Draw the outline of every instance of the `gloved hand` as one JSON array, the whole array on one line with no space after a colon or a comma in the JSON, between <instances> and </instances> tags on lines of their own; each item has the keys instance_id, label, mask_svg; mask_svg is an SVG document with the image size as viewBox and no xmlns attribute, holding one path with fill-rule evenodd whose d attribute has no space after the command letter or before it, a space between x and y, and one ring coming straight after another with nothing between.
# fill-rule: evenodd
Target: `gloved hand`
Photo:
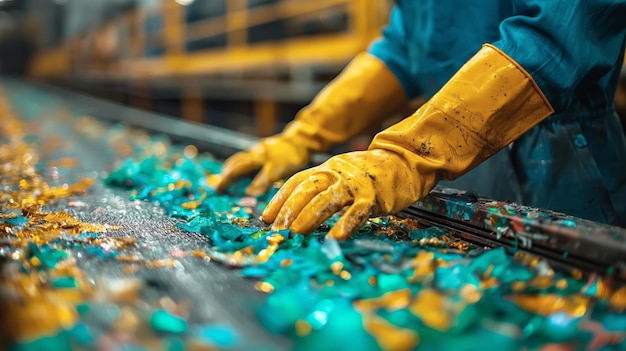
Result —
<instances>
[{"instance_id":1,"label":"gloved hand","mask_svg":"<svg viewBox=\"0 0 626 351\"><path fill-rule=\"evenodd\" d=\"M524 133L552 113L553 109L530 75L499 49L487 44L456 73L444 87L410 117L378 134L365 152L349 153L333 157L320 166L298 173L288 180L266 207L261 218L275 229L291 228L293 232L306 234L345 206L350 206L327 235L339 239L347 239L371 216L396 213L426 195L440 179L453 179L470 170Z\"/></svg>"},{"instance_id":2,"label":"gloved hand","mask_svg":"<svg viewBox=\"0 0 626 351\"><path fill-rule=\"evenodd\" d=\"M246 190L246 193L251 196L257 196L266 192L274 181L290 175L304 168L308 163L310 159L310 152L304 143L299 142L297 138L290 137L282 134L279 134L262 140L248 150L237 153L229 158L223 165L220 180L215 189L222 192L236 179L251 172L260 170Z\"/></svg>"},{"instance_id":3,"label":"gloved hand","mask_svg":"<svg viewBox=\"0 0 626 351\"><path fill-rule=\"evenodd\" d=\"M305 167L309 161L312 153L326 151L331 145L345 141L359 134L374 122L396 111L408 103L403 87L392 72L377 58L365 53L357 56L338 77L326 86L307 107L303 108L292 122L279 134L261 141L250 149L234 155L225 162L220 180L216 186L217 191L223 191L236 179L245 174L261 170L246 191L248 195L259 195L267 191L273 182L291 174Z\"/></svg>"},{"instance_id":4,"label":"gloved hand","mask_svg":"<svg viewBox=\"0 0 626 351\"><path fill-rule=\"evenodd\" d=\"M294 233L307 233L315 229L333 214L348 205L350 206L332 228L328 235L339 240L346 239L362 225L369 217L387 213L397 212L409 206L422 195L424 189L432 188L432 178L422 176L411 168L398 153L375 149L366 151L348 153L335 156L318 166L295 174L279 191L263 213L262 218L265 222L274 222L274 228L291 228Z\"/></svg>"}]
</instances>

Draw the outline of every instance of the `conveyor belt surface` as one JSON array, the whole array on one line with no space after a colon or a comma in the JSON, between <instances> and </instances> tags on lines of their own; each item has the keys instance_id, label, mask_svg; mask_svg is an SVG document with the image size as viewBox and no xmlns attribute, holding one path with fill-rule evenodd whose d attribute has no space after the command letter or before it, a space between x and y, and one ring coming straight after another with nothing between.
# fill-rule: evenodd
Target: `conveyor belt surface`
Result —
<instances>
[{"instance_id":1,"label":"conveyor belt surface","mask_svg":"<svg viewBox=\"0 0 626 351\"><path fill-rule=\"evenodd\" d=\"M43 146L51 146L55 150L45 150L44 161L65 158L77 160L76 167L65 169L58 167L48 170L47 177L56 172L54 184L73 183L84 177L102 179L120 157L110 142L117 139L102 134L124 133L122 126L110 124L107 130L97 130L97 124L82 116L95 116L112 121L125 120L140 127L146 121L159 132L159 127L168 127L168 132L194 136L215 141L228 152L249 145L251 138L224 131L207 135L197 128L186 129L176 126L176 120L160 121L158 116L128 109L78 95L56 95L53 88L48 93L13 80L2 84L5 96L25 121L29 138ZM189 320L201 325L222 324L237 332L242 343L237 347L243 349L283 350L292 348L290 340L276 335L271 335L256 322L253 307L260 304L265 295L253 288L254 282L242 279L239 271L217 264L207 263L190 256L176 258L174 267L140 270L136 276L146 283L142 293L149 301L167 298L179 302L187 302L194 308L190 310ZM131 191L108 187L98 180L85 195L47 204L47 211L63 210L85 222L122 226L119 230L109 232L108 236L137 238L141 246L132 252L139 253L148 262L172 258L172 251L188 252L208 248L208 240L206 236L187 233L173 225L183 221L168 216L157 204L140 201L129 201ZM127 279L129 275L119 261L103 258L98 255L83 255L78 261L86 276L104 285ZM152 142L168 146L166 138L155 137ZM142 132L125 136L145 138ZM14 318L5 314L4 319Z\"/></svg>"},{"instance_id":2,"label":"conveyor belt surface","mask_svg":"<svg viewBox=\"0 0 626 351\"><path fill-rule=\"evenodd\" d=\"M28 336L14 349L64 349L66 339L87 349L203 350L212 348L253 350L380 349L465 350L482 349L486 343L497 349L539 349L556 344L563 349L621 349L626 335L626 290L615 281L623 278L624 230L568 217L441 189L403 213L419 221L391 217L370 220L354 239L341 243L323 238L332 220L308 237L272 231L255 219L265 199L212 194L203 173L215 172L219 163L208 157L206 165L191 162L198 149L181 147L191 142L221 157L252 144L255 139L227 131L182 122L52 88L4 80L1 93L21 118L25 139L39 150L38 170L57 194L72 193L47 202L41 210L23 205L20 216L9 217L6 203L1 221L8 230L0 248L5 267L3 279L12 284L40 287L42 297L25 300L37 303L49 295L57 301L73 301L81 317L75 320L69 310L34 307L62 315L60 326L72 335L56 340L58 348L51 348L53 342L11 325L28 319L28 303L17 304L20 315L3 314L4 330L16 330ZM26 238L15 234L18 218L37 218L35 211L46 211L39 224L53 223L66 229L53 242L72 255L46 268L50 257L61 257L38 230ZM77 278L81 299L57 287L59 269ZM64 186L88 177L98 180L84 193ZM128 129L126 123L171 136L184 145L171 145L167 138ZM524 251L547 256L552 264L559 264L580 278L555 272L547 262ZM10 170L2 173L4 189L28 189L28 183L10 184ZM92 230L71 234L73 217ZM7 116L3 142L12 142L6 133L16 123ZM21 264L23 276L9 268ZM115 162L132 155L137 161ZM2 302L15 304L15 295Z\"/></svg>"}]
</instances>

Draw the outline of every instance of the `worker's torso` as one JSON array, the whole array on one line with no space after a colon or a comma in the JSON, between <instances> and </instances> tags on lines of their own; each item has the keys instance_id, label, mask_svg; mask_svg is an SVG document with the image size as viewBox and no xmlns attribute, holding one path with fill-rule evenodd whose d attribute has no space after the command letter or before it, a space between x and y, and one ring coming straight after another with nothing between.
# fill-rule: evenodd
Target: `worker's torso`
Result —
<instances>
[{"instance_id":1,"label":"worker's torso","mask_svg":"<svg viewBox=\"0 0 626 351\"><path fill-rule=\"evenodd\" d=\"M483 0L479 1L461 0L396 0L401 13L401 20L390 25L401 26L405 36L406 53L409 57L411 80L418 85L424 97L429 98L440 89L461 66L480 49L483 44L497 41L500 37L499 26L502 21L514 14L513 0ZM614 67L605 67L600 77L596 76L582 81L573 98L574 103L562 113L576 114L578 118L588 113L596 114L600 111L612 113L616 84L621 68L622 56ZM572 27L572 34L576 35L576 24L564 24ZM529 41L528 46L538 45ZM553 43L544 43L544 45L556 45ZM558 21L558 14L553 17ZM588 54L593 55L593 49Z\"/></svg>"},{"instance_id":2,"label":"worker's torso","mask_svg":"<svg viewBox=\"0 0 626 351\"><path fill-rule=\"evenodd\" d=\"M409 57L411 75L415 77L417 83L426 97L430 97L471 57L480 49L482 44L499 39L499 23L504 19L512 15L512 8L511 1L493 0L469 1L447 0L398 0L396 5L400 8L402 15L402 22L393 25L401 25L406 37L406 46Z\"/></svg>"},{"instance_id":3,"label":"worker's torso","mask_svg":"<svg viewBox=\"0 0 626 351\"><path fill-rule=\"evenodd\" d=\"M626 225L626 142L613 108L613 99L623 57L620 57L613 67L602 67L579 83L570 104L519 139L512 148L504 151L464 177L467 181L458 184L462 189L480 191L486 190L487 194L520 201L525 204L558 210L581 217L616 224ZM498 41L500 37L499 26L502 21L514 14L513 2L509 0L396 0L401 15L392 17L392 24L404 33L404 51L397 55L408 55L409 80L418 86L424 98L430 98L451 78L454 73L486 43ZM502 182L500 187L508 191L489 193L497 182ZM563 23L572 27L572 35L582 35L574 23ZM528 45L557 45L554 43L535 43L529 40ZM517 196L512 191L515 187L519 188ZM558 21L558 13L552 18ZM593 50L588 50L590 55L595 54Z\"/></svg>"}]
</instances>

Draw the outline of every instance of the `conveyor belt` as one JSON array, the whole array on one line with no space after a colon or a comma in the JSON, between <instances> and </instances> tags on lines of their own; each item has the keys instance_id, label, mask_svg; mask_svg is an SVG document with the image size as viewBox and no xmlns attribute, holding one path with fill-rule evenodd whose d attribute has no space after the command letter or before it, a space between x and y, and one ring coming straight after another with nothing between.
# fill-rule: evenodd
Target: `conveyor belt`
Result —
<instances>
[{"instance_id":1,"label":"conveyor belt","mask_svg":"<svg viewBox=\"0 0 626 351\"><path fill-rule=\"evenodd\" d=\"M50 88L36 88L18 81L3 80L3 92L25 121L36 121L27 131L43 141L52 136L63 141L56 154L80 160L77 167L59 176L59 183L72 182L83 176L101 178L103 170L110 169L115 157L109 146L79 131L67 117L69 113L79 116L88 114L111 122L126 121L138 126L149 127L158 132L166 131L177 135L216 141L228 147L222 148L210 145L216 151L245 147L253 140L238 134L193 126L160 116L128 109L118 105ZM188 301L194 306L189 321L199 323L218 323L230 326L239 333L242 349L286 350L291 348L289 340L278 335L271 335L257 323L253 308L262 302L266 295L253 289L254 282L242 278L239 272L218 264L200 261L194 257L188 256L176 259L180 263L175 269L167 268L142 270L137 274L146 281L147 287L144 292L146 298L156 299L167 297L175 301ZM189 251L206 249L208 245L207 238L201 235L194 235L172 226L180 221L167 216L156 204L128 201L131 192L107 187L101 182L97 182L84 197L80 197L80 206L69 206L67 199L48 206L48 211L63 210L83 221L123 226L121 230L112 232L112 236L138 238L143 245L139 253L148 260L159 260L171 257L171 250ZM99 258L95 256L85 256L78 262L88 276L102 279L104 283L127 277L118 261Z\"/></svg>"},{"instance_id":2,"label":"conveyor belt","mask_svg":"<svg viewBox=\"0 0 626 351\"><path fill-rule=\"evenodd\" d=\"M607 272L622 280L626 280L626 230L572 217L565 215L467 195L452 189L440 188L424 199L402 212L401 216L416 218L427 224L448 228L467 241L491 247L502 246L516 248L547 258L556 266L569 270L576 268L584 271ZM162 133L203 147L219 157L226 157L234 152L251 146L257 139L243 134L211 126L186 122L151 113L139 111L121 105L47 86L40 86L41 89L68 101L80 112L113 122L123 122L158 133ZM312 163L322 163L328 155L316 155Z\"/></svg>"},{"instance_id":3,"label":"conveyor belt","mask_svg":"<svg viewBox=\"0 0 626 351\"><path fill-rule=\"evenodd\" d=\"M482 246L518 248L547 258L556 266L566 269L576 268L588 272L599 272L625 281L626 232L621 229L558 214L485 199L449 189L438 189L429 196L405 211L401 215L419 219L422 224L440 226L468 242ZM42 139L55 135L66 141L54 152L80 160L79 166L68 173L62 173L58 182L72 182L85 175L102 178L101 170L109 170L116 156L107 149L111 147L70 124L76 120L64 118L57 110L64 109L73 115L90 115L111 123L123 122L197 145L219 156L226 156L255 142L255 138L212 127L192 124L145 112L141 112L119 105L45 86L36 87L17 81L4 81L4 92L26 121L33 116L50 115L31 125L31 133ZM189 300L194 307L189 320L196 323L221 323L230 325L241 335L242 349L291 349L293 340L268 333L257 321L252 309L263 301L265 296L253 289L253 282L242 279L240 272L218 265L199 261L192 257L181 257L174 268L141 270L138 275L148 284L142 293L149 298L171 297L175 301ZM98 182L81 201L81 206L70 206L67 200L49 206L49 210L65 209L82 221L124 226L113 236L138 238L142 244L140 252L146 258L156 260L171 256L173 250L189 251L210 248L207 237L184 232L172 225L181 222L168 216L155 204L128 201L130 192L106 187ZM83 257L79 263L88 275L106 281L126 276L118 262L91 257Z\"/></svg>"}]
</instances>

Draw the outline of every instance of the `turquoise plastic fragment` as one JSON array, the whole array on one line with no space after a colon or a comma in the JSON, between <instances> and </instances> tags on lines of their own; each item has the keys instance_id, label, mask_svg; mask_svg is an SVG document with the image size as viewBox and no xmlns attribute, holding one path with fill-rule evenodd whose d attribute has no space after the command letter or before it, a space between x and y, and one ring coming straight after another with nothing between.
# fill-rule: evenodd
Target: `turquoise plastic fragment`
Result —
<instances>
[{"instance_id":1,"label":"turquoise plastic fragment","mask_svg":"<svg viewBox=\"0 0 626 351\"><path fill-rule=\"evenodd\" d=\"M96 339L90 329L86 324L82 323L77 323L69 332L72 339L80 345L86 347L90 347L94 345Z\"/></svg>"},{"instance_id":2,"label":"turquoise plastic fragment","mask_svg":"<svg viewBox=\"0 0 626 351\"><path fill-rule=\"evenodd\" d=\"M391 291L400 290L409 287L409 284L407 280L403 275L397 274L383 274L378 275L377 279L378 281L378 285L380 289L383 293Z\"/></svg>"},{"instance_id":3,"label":"turquoise plastic fragment","mask_svg":"<svg viewBox=\"0 0 626 351\"><path fill-rule=\"evenodd\" d=\"M264 280L264 281L269 283L276 288L286 288L291 286L298 285L303 282L309 283L304 276L300 272L289 269L284 270L282 269L280 270L276 270L270 273Z\"/></svg>"},{"instance_id":4,"label":"turquoise plastic fragment","mask_svg":"<svg viewBox=\"0 0 626 351\"><path fill-rule=\"evenodd\" d=\"M81 303L77 305L76 304L75 308L77 312L81 316L89 312L90 308L89 304L87 303Z\"/></svg>"},{"instance_id":5,"label":"turquoise plastic fragment","mask_svg":"<svg viewBox=\"0 0 626 351\"><path fill-rule=\"evenodd\" d=\"M450 333L458 334L464 332L473 327L475 322L481 317L481 308L484 303L478 302L479 303L468 304L464 304L461 310L462 311L458 311L455 320L450 330Z\"/></svg>"},{"instance_id":6,"label":"turquoise plastic fragment","mask_svg":"<svg viewBox=\"0 0 626 351\"><path fill-rule=\"evenodd\" d=\"M523 282L528 280L537 275L536 273L529 270L521 265L512 262L506 266L505 270L503 270L501 274L497 274L498 280L503 284L507 284L518 281L519 282ZM495 270L495 274L500 271L493 269Z\"/></svg>"},{"instance_id":7,"label":"turquoise plastic fragment","mask_svg":"<svg viewBox=\"0 0 626 351\"><path fill-rule=\"evenodd\" d=\"M480 282L477 276L471 271L469 267L458 264L447 267L438 267L435 271L434 276L436 285L440 290L445 291L452 290L456 291L466 284L479 285Z\"/></svg>"},{"instance_id":8,"label":"turquoise plastic fragment","mask_svg":"<svg viewBox=\"0 0 626 351\"><path fill-rule=\"evenodd\" d=\"M246 189L250 184L252 180L252 178L244 177L237 180L232 184L231 184L227 190L227 193L232 196L241 197L247 196L246 195Z\"/></svg>"},{"instance_id":9,"label":"turquoise plastic fragment","mask_svg":"<svg viewBox=\"0 0 626 351\"><path fill-rule=\"evenodd\" d=\"M90 246L85 249L85 254L95 256L104 259L111 259L117 257L118 254L117 251L110 250L103 248L99 246Z\"/></svg>"},{"instance_id":10,"label":"turquoise plastic fragment","mask_svg":"<svg viewBox=\"0 0 626 351\"><path fill-rule=\"evenodd\" d=\"M349 299L333 299L333 309L327 313L326 322L320 329L313 330L307 335L298 338L294 346L294 350L305 351L316 351L321 349L348 350L379 351L380 349L375 339L370 334L366 332L363 326L363 319L360 313L353 308Z\"/></svg>"},{"instance_id":11,"label":"turquoise plastic fragment","mask_svg":"<svg viewBox=\"0 0 626 351\"><path fill-rule=\"evenodd\" d=\"M5 219L1 221L4 222L4 223L15 226L23 226L28 223L28 218L23 216L18 216L14 218Z\"/></svg>"},{"instance_id":12,"label":"turquoise plastic fragment","mask_svg":"<svg viewBox=\"0 0 626 351\"><path fill-rule=\"evenodd\" d=\"M11 351L38 351L42 350L51 351L71 351L72 347L69 335L66 331L64 331L54 336L47 336L31 341L19 341L11 346L9 349Z\"/></svg>"},{"instance_id":13,"label":"turquoise plastic fragment","mask_svg":"<svg viewBox=\"0 0 626 351\"><path fill-rule=\"evenodd\" d=\"M223 196L214 196L216 197L211 197L208 199L208 203L210 208L212 212L215 212L222 213L231 211L233 206L233 202L230 198Z\"/></svg>"},{"instance_id":14,"label":"turquoise plastic fragment","mask_svg":"<svg viewBox=\"0 0 626 351\"><path fill-rule=\"evenodd\" d=\"M512 337L495 331L483 329L476 329L469 333L463 333L452 336L444 333L436 333L430 335L437 335L433 337L424 333L420 333L421 340L418 349L420 351L460 350L476 351L485 350L521 350L525 344L518 339Z\"/></svg>"},{"instance_id":15,"label":"turquoise plastic fragment","mask_svg":"<svg viewBox=\"0 0 626 351\"><path fill-rule=\"evenodd\" d=\"M213 220L209 217L202 215L197 215L188 222L184 223L176 223L175 226L180 228L186 231L196 233L205 233L213 229Z\"/></svg>"},{"instance_id":16,"label":"turquoise plastic fragment","mask_svg":"<svg viewBox=\"0 0 626 351\"><path fill-rule=\"evenodd\" d=\"M59 288L68 288L73 289L78 287L77 281L76 281L75 277L70 276L66 276L64 277L59 277L52 280L52 283L54 287Z\"/></svg>"},{"instance_id":17,"label":"turquoise plastic fragment","mask_svg":"<svg viewBox=\"0 0 626 351\"><path fill-rule=\"evenodd\" d=\"M175 337L171 336L173 337L168 337L163 340L163 350L166 351L185 351L185 344L184 340L178 337Z\"/></svg>"},{"instance_id":18,"label":"turquoise plastic fragment","mask_svg":"<svg viewBox=\"0 0 626 351\"><path fill-rule=\"evenodd\" d=\"M289 231L288 230L284 231L277 232L287 238L288 238L284 243L280 245L282 249L287 250L291 249L291 250L300 248L302 245L304 241L304 236L301 234L295 234L290 238L287 237L289 236Z\"/></svg>"},{"instance_id":19,"label":"turquoise plastic fragment","mask_svg":"<svg viewBox=\"0 0 626 351\"><path fill-rule=\"evenodd\" d=\"M314 309L305 319L313 329L316 330L321 328L327 324L329 315L334 310L335 306L333 301L329 299L325 299L318 302Z\"/></svg>"},{"instance_id":20,"label":"turquoise plastic fragment","mask_svg":"<svg viewBox=\"0 0 626 351\"><path fill-rule=\"evenodd\" d=\"M416 316L407 309L399 309L391 311L385 309L381 309L377 311L377 315L387 321L391 324L398 327L415 326L420 326L421 322Z\"/></svg>"},{"instance_id":21,"label":"turquoise plastic fragment","mask_svg":"<svg viewBox=\"0 0 626 351\"><path fill-rule=\"evenodd\" d=\"M318 299L317 295L306 282L305 284L295 284L278 289L267 297L266 303L257 309L257 316L265 328L274 333L293 333L296 321L304 319L312 310Z\"/></svg>"},{"instance_id":22,"label":"turquoise plastic fragment","mask_svg":"<svg viewBox=\"0 0 626 351\"><path fill-rule=\"evenodd\" d=\"M219 174L221 173L222 165L219 161L211 159L202 159L200 162L200 166L205 170L211 174Z\"/></svg>"},{"instance_id":23,"label":"turquoise plastic fragment","mask_svg":"<svg viewBox=\"0 0 626 351\"><path fill-rule=\"evenodd\" d=\"M545 337L555 342L562 342L573 339L578 332L578 323L580 322L580 318L571 318L568 314L563 312L564 313L556 313L549 316L545 319L541 329Z\"/></svg>"},{"instance_id":24,"label":"turquoise plastic fragment","mask_svg":"<svg viewBox=\"0 0 626 351\"><path fill-rule=\"evenodd\" d=\"M522 333L523 337L530 340L534 339L543 335L543 328L545 324L545 317L537 315L533 315L525 326L523 326Z\"/></svg>"},{"instance_id":25,"label":"turquoise plastic fragment","mask_svg":"<svg viewBox=\"0 0 626 351\"><path fill-rule=\"evenodd\" d=\"M58 262L68 257L67 252L53 248L47 245L40 246L33 242L29 242L28 245L29 257L37 257L44 267L50 269L54 268Z\"/></svg>"},{"instance_id":26,"label":"turquoise plastic fragment","mask_svg":"<svg viewBox=\"0 0 626 351\"><path fill-rule=\"evenodd\" d=\"M165 310L156 310L152 315L150 322L153 329L157 332L169 333L176 334L181 334L186 333L188 328L186 320L178 316L176 316Z\"/></svg>"},{"instance_id":27,"label":"turquoise plastic fragment","mask_svg":"<svg viewBox=\"0 0 626 351\"><path fill-rule=\"evenodd\" d=\"M468 267L471 271L483 273L489 269L491 269L491 275L496 277L500 276L508 264L512 261L512 257L506 254L505 248L499 247L501 248L497 248L489 250L485 250L481 255L477 257L472 260Z\"/></svg>"},{"instance_id":28,"label":"turquoise plastic fragment","mask_svg":"<svg viewBox=\"0 0 626 351\"><path fill-rule=\"evenodd\" d=\"M453 201L446 201L447 213L449 218L453 218L462 219L467 221L471 219L473 215L474 210L472 206L468 206L467 203L473 200L470 198L464 199L463 197L459 197L459 198Z\"/></svg>"},{"instance_id":29,"label":"turquoise plastic fragment","mask_svg":"<svg viewBox=\"0 0 626 351\"><path fill-rule=\"evenodd\" d=\"M422 229L412 230L408 232L408 235L411 240L420 240L424 238L439 237L443 236L448 234L444 231L444 230L438 227L428 227L430 228Z\"/></svg>"},{"instance_id":30,"label":"turquoise plastic fragment","mask_svg":"<svg viewBox=\"0 0 626 351\"><path fill-rule=\"evenodd\" d=\"M244 236L248 236L259 231L259 228L240 227L240 226L219 220L216 220L214 226L215 230L223 239L233 241L240 239Z\"/></svg>"},{"instance_id":31,"label":"turquoise plastic fragment","mask_svg":"<svg viewBox=\"0 0 626 351\"><path fill-rule=\"evenodd\" d=\"M269 273L266 269L259 267L247 267L243 269L241 273L243 277L250 278L262 278L268 275Z\"/></svg>"},{"instance_id":32,"label":"turquoise plastic fragment","mask_svg":"<svg viewBox=\"0 0 626 351\"><path fill-rule=\"evenodd\" d=\"M571 227L576 227L576 222L572 220L564 220L560 221L560 223L566 226Z\"/></svg>"},{"instance_id":33,"label":"turquoise plastic fragment","mask_svg":"<svg viewBox=\"0 0 626 351\"><path fill-rule=\"evenodd\" d=\"M586 147L587 145L587 141L584 135L582 134L577 134L574 138L574 143L577 147L582 148Z\"/></svg>"},{"instance_id":34,"label":"turquoise plastic fragment","mask_svg":"<svg viewBox=\"0 0 626 351\"><path fill-rule=\"evenodd\" d=\"M428 238L431 236L430 235L426 230L422 229L417 229L419 230L413 230L408 232L408 235L411 240L420 240L424 238Z\"/></svg>"},{"instance_id":35,"label":"turquoise plastic fragment","mask_svg":"<svg viewBox=\"0 0 626 351\"><path fill-rule=\"evenodd\" d=\"M187 158L180 158L175 164L173 168L173 172L178 172L181 174L181 178L191 180L195 183L199 183L199 180L204 179L205 175L205 170L201 165L197 164L195 160Z\"/></svg>"},{"instance_id":36,"label":"turquoise plastic fragment","mask_svg":"<svg viewBox=\"0 0 626 351\"><path fill-rule=\"evenodd\" d=\"M206 344L220 348L232 348L237 346L241 343L239 334L230 326L217 324L219 325L208 325L196 327L192 332L192 337Z\"/></svg>"}]
</instances>

